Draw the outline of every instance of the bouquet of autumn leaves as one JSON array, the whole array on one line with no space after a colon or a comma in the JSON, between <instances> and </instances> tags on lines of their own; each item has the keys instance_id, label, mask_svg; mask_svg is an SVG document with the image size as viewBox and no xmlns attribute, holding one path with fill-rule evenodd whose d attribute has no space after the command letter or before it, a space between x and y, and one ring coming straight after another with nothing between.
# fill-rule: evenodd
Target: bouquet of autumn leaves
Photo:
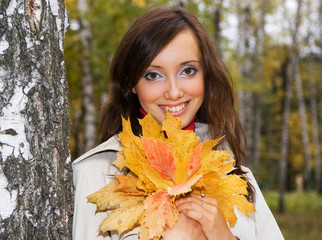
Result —
<instances>
[{"instance_id":1,"label":"bouquet of autumn leaves","mask_svg":"<svg viewBox=\"0 0 322 240\"><path fill-rule=\"evenodd\" d=\"M121 170L126 166L130 171L125 175L115 175L115 180L98 191L87 197L88 201L97 204L97 211L112 211L99 227L100 232L116 230L120 235L140 226L139 239L159 239L163 236L166 229L174 226L178 219L179 214L174 203L178 199L190 193L201 194L216 198L229 225L233 227L237 219L234 212L234 205L248 217L248 212L254 212L254 205L247 201L247 182L235 174L228 174L234 169L234 161L229 153L224 150L212 150L220 139L208 141L201 143L199 138L193 131L181 129L182 125L180 120L167 113L166 117L161 126L153 118L151 114L147 114L143 119L139 120L142 130L142 136L139 137L133 134L130 121L122 118L123 130L119 135L122 145L122 151L117 154L117 159L112 163Z\"/></svg>"}]
</instances>

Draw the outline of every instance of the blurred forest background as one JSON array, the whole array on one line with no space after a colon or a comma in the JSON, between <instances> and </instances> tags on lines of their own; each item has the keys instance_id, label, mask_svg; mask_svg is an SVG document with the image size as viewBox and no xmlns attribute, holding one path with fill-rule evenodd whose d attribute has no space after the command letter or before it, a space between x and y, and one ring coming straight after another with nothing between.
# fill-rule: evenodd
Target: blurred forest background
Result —
<instances>
[{"instance_id":1,"label":"blurred forest background","mask_svg":"<svg viewBox=\"0 0 322 240\"><path fill-rule=\"evenodd\" d=\"M69 87L70 116L72 124L71 129L71 152L74 159L97 144L95 139L101 105L107 99L110 61L122 37L134 20L148 9L161 5L171 6L180 5L188 9L195 14L211 36L214 44L221 54L232 76L236 99L236 107L239 113L248 138L247 163L253 171L272 209L281 213L287 211L305 218L304 214L309 211L307 218L313 222L306 227L312 235L299 233L304 226L302 221L294 222L292 233L285 233L284 228L295 215L276 215L286 238L300 239L321 238L321 219L317 217L322 211L321 196L322 114L322 0L208 0L171 0L65 0L70 18L70 27L65 38L65 54ZM316 206L311 202L318 202L315 209L308 210L308 206ZM303 204L298 200L303 196Z\"/></svg>"}]
</instances>

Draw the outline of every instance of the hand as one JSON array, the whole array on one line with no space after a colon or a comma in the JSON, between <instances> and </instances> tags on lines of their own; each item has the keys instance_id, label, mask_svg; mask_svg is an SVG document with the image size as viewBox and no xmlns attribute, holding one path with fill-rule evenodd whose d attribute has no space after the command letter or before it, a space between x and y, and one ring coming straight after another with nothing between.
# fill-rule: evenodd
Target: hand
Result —
<instances>
[{"instance_id":1,"label":"hand","mask_svg":"<svg viewBox=\"0 0 322 240\"><path fill-rule=\"evenodd\" d=\"M202 197L198 195L191 195L190 197L184 198L177 201L177 208L180 214L183 214L187 217L194 220L199 223L205 235L207 240L235 240L234 236L231 232L224 217L220 207L216 199L211 197Z\"/></svg>"},{"instance_id":2,"label":"hand","mask_svg":"<svg viewBox=\"0 0 322 240\"><path fill-rule=\"evenodd\" d=\"M183 214L180 214L177 222L173 228L171 229L167 229L163 238L165 240L207 240L201 227L199 223L192 219L187 217Z\"/></svg>"}]
</instances>

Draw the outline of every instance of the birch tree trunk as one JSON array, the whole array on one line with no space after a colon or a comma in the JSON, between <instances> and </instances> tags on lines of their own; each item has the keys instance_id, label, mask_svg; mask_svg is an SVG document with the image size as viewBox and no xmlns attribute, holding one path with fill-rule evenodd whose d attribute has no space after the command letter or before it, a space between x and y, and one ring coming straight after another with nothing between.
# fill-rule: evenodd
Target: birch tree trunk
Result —
<instances>
[{"instance_id":1,"label":"birch tree trunk","mask_svg":"<svg viewBox=\"0 0 322 240\"><path fill-rule=\"evenodd\" d=\"M72 183L69 144L69 124L67 94L67 87L63 49L63 39L68 23L64 0L32 1L10 0L1 0L0 5L0 148L0 239L71 239L72 205Z\"/></svg>"},{"instance_id":2,"label":"birch tree trunk","mask_svg":"<svg viewBox=\"0 0 322 240\"><path fill-rule=\"evenodd\" d=\"M223 0L218 0L213 2L214 7L212 11L213 22L214 26L214 40L216 48L219 54L222 56L222 40L221 29L220 25L222 16L222 12L223 6L222 8L223 2Z\"/></svg>"},{"instance_id":3,"label":"birch tree trunk","mask_svg":"<svg viewBox=\"0 0 322 240\"><path fill-rule=\"evenodd\" d=\"M303 142L304 148L305 163L304 184L304 189L308 191L310 187L311 169L311 161L310 144L308 132L308 127L307 123L306 110L305 102L303 94L303 89L301 77L299 69L298 51L298 37L299 33L298 32L302 17L301 11L302 5L302 1L298 1L298 5L295 23L296 24L291 34L293 43L292 50L295 54L292 54L293 59L292 62L294 65L293 70L294 78L296 86L298 102L299 112L301 121L302 133Z\"/></svg>"},{"instance_id":4,"label":"birch tree trunk","mask_svg":"<svg viewBox=\"0 0 322 240\"><path fill-rule=\"evenodd\" d=\"M305 156L305 164L304 185L304 189L308 191L310 189L311 167L310 160L311 162L310 144L308 132L307 118L306 115L306 108L304 99L303 92L302 82L299 70L299 65L298 58L299 57L295 56L295 80L297 92L297 96L299 104L299 112L301 121L304 150Z\"/></svg>"},{"instance_id":5,"label":"birch tree trunk","mask_svg":"<svg viewBox=\"0 0 322 240\"><path fill-rule=\"evenodd\" d=\"M312 130L313 138L314 153L315 169L315 173L316 187L318 192L322 191L321 190L321 160L320 156L319 135L318 114L317 105L317 101L316 88L317 88L314 77L313 68L313 64L312 57L310 57L309 62L308 71L309 75L310 91L310 96L311 94L310 100L311 110L312 120L312 124L313 132Z\"/></svg>"},{"instance_id":6,"label":"birch tree trunk","mask_svg":"<svg viewBox=\"0 0 322 240\"><path fill-rule=\"evenodd\" d=\"M253 66L253 72L257 73L255 78L259 86L260 90L263 82L264 71L263 67L264 57L263 48L264 50L265 24L265 19L267 7L267 0L260 0L260 11L259 22L256 28L255 42L255 46ZM259 170L260 160L260 146L261 138L262 116L262 104L261 93L258 91L254 97L255 110L254 133L254 142L253 165L254 171L256 174Z\"/></svg>"},{"instance_id":7,"label":"birch tree trunk","mask_svg":"<svg viewBox=\"0 0 322 240\"><path fill-rule=\"evenodd\" d=\"M279 206L279 212L281 213L285 212L285 208L284 197L286 189L287 169L287 157L288 153L289 133L289 123L288 123L290 111L290 107L292 95L292 68L293 64L291 63L290 63L288 68L286 80L285 78L285 93L283 107L282 130L281 148L280 161L280 183ZM291 58L291 62L292 61L293 58Z\"/></svg>"},{"instance_id":8,"label":"birch tree trunk","mask_svg":"<svg viewBox=\"0 0 322 240\"><path fill-rule=\"evenodd\" d=\"M284 196L286 189L287 164L289 132L289 126L288 119L289 121L290 108L292 93L292 81L294 76L294 72L296 72L297 68L297 38L298 30L300 23L301 8L302 4L302 0L298 0L298 6L297 11L294 28L291 32L292 39L292 43L290 57L290 64L288 68L288 72L285 85L286 87L283 108L282 133L281 145L280 168L280 183L279 206L279 212L284 212L285 210ZM291 22L285 12L285 20L286 18L290 24ZM288 26L292 26L291 24Z\"/></svg>"},{"instance_id":9,"label":"birch tree trunk","mask_svg":"<svg viewBox=\"0 0 322 240\"><path fill-rule=\"evenodd\" d=\"M238 16L239 28L238 26L239 34L238 56L239 62L239 71L241 75L243 84L242 89L239 90L238 95L239 107L240 105L239 113L241 121L246 133L248 144L246 152L247 156L247 162L250 168L254 167L253 166L253 156L252 152L253 146L253 121L254 123L253 114L253 95L251 91L244 86L252 86L252 72L251 74L252 64L251 60L252 58L252 50L250 44L252 33L251 10L251 0L243 0L238 2Z\"/></svg>"},{"instance_id":10,"label":"birch tree trunk","mask_svg":"<svg viewBox=\"0 0 322 240\"><path fill-rule=\"evenodd\" d=\"M320 93L322 92L322 41L321 43L322 39L322 0L320 0L319 3L319 26L320 44L320 67L319 69L320 73L318 81L319 81L319 89L318 87ZM320 120L322 123L322 98L321 93L319 96L319 103L320 107L318 111L319 113ZM321 194L322 194L322 182L321 169L320 171L320 181L319 183L320 189L318 189L318 193ZM319 135L321 136L320 142L322 143L322 134ZM322 167L322 163L320 162L319 168L321 168ZM321 132L322 133L322 128L320 128Z\"/></svg>"},{"instance_id":11,"label":"birch tree trunk","mask_svg":"<svg viewBox=\"0 0 322 240\"><path fill-rule=\"evenodd\" d=\"M81 77L83 96L83 107L84 129L84 148L82 153L87 151L94 147L95 143L96 130L95 123L95 109L93 100L93 96L94 92L93 85L94 85L91 67L90 53L92 36L91 28L89 23L87 19L87 15L89 11L89 8L87 0L78 0L77 4L80 16L79 20L80 26L80 30L79 30L83 47L82 52L81 67L82 65L82 77Z\"/></svg>"},{"instance_id":12,"label":"birch tree trunk","mask_svg":"<svg viewBox=\"0 0 322 240\"><path fill-rule=\"evenodd\" d=\"M177 0L176 3L176 5L181 7L186 8L187 6L187 0Z\"/></svg>"}]
</instances>

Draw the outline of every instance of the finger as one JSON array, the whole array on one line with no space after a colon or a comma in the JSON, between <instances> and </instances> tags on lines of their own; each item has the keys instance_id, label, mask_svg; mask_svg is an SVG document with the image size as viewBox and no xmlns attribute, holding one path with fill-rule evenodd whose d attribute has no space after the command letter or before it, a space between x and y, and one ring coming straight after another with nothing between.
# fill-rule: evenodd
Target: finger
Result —
<instances>
[{"instance_id":1,"label":"finger","mask_svg":"<svg viewBox=\"0 0 322 240\"><path fill-rule=\"evenodd\" d=\"M193 194L190 196L196 199L203 200L203 201L213 205L218 206L218 202L214 197L210 197L204 194L199 195L195 194Z\"/></svg>"},{"instance_id":2,"label":"finger","mask_svg":"<svg viewBox=\"0 0 322 240\"><path fill-rule=\"evenodd\" d=\"M215 215L213 212L217 210L212 210L210 211L206 208L211 208L211 206L201 206L199 203L193 202L189 203L185 203L180 205L179 209L178 209L180 213L182 213L189 218L194 220L199 223L202 227L203 228L208 225L212 225L214 224L210 224L215 221Z\"/></svg>"},{"instance_id":3,"label":"finger","mask_svg":"<svg viewBox=\"0 0 322 240\"><path fill-rule=\"evenodd\" d=\"M183 201L178 202L177 204L177 208L179 212L185 210L192 209L203 210L203 205L206 204L203 200L195 198L188 198Z\"/></svg>"},{"instance_id":4,"label":"finger","mask_svg":"<svg viewBox=\"0 0 322 240\"><path fill-rule=\"evenodd\" d=\"M220 207L214 207L216 206L210 204L204 203L203 206L199 204L194 201L189 202L181 204L178 208L179 211L189 218L199 223L207 236L215 229L217 225L227 227L227 224L225 219L223 215L222 214Z\"/></svg>"},{"instance_id":5,"label":"finger","mask_svg":"<svg viewBox=\"0 0 322 240\"><path fill-rule=\"evenodd\" d=\"M207 201L203 200L204 199L191 197L189 198L188 198L184 201L182 201L177 204L177 208L179 209L184 206L189 208L189 207L193 208L195 207L200 208L199 206L201 205L203 207L208 204ZM197 204L199 205L196 205Z\"/></svg>"},{"instance_id":6,"label":"finger","mask_svg":"<svg viewBox=\"0 0 322 240\"><path fill-rule=\"evenodd\" d=\"M197 196L192 196L180 202L177 206L178 211L183 213L187 216L194 219L195 220L200 222L202 219L206 219L206 221L214 221L214 220L217 216L221 214L221 210L217 200L211 197L206 198L205 196L204 198Z\"/></svg>"},{"instance_id":7,"label":"finger","mask_svg":"<svg viewBox=\"0 0 322 240\"><path fill-rule=\"evenodd\" d=\"M203 197L199 195L191 195L190 197L179 199L181 200L176 201L176 205L177 207L182 204L185 203L193 201L199 203L201 205L207 204L208 205L212 205L217 208L219 205L216 199L212 197L203 196L205 197Z\"/></svg>"},{"instance_id":8,"label":"finger","mask_svg":"<svg viewBox=\"0 0 322 240\"><path fill-rule=\"evenodd\" d=\"M177 206L178 205L182 203L189 202L194 200L197 201L195 200L200 201L204 199L199 195L193 194L191 195L188 196L190 197L185 197L180 199L176 201Z\"/></svg>"},{"instance_id":9,"label":"finger","mask_svg":"<svg viewBox=\"0 0 322 240\"><path fill-rule=\"evenodd\" d=\"M177 205L177 208L180 213L184 213L186 216L191 217L195 220L199 220L202 218L208 219L212 219L213 217L217 212L217 208L214 206L205 202L203 202L203 200L196 198L191 198L187 201L181 203Z\"/></svg>"},{"instance_id":10,"label":"finger","mask_svg":"<svg viewBox=\"0 0 322 240\"><path fill-rule=\"evenodd\" d=\"M227 222L216 199L211 197L207 196L202 197L201 195L191 195L187 198L183 199L179 202L178 201L177 207L178 211L182 213L189 218L199 223L205 234L208 239L213 239L210 237L217 235L223 236L227 236L231 233L228 227Z\"/></svg>"}]
</instances>

